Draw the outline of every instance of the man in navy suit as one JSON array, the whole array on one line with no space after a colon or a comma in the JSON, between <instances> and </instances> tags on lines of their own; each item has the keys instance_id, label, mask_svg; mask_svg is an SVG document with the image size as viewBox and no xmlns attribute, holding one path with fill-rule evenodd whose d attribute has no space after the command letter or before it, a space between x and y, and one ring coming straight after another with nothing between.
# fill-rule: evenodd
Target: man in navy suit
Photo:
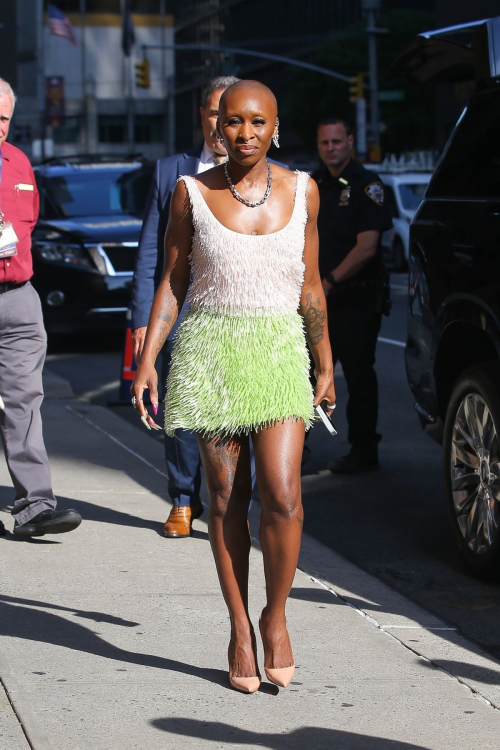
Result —
<instances>
[{"instance_id":1,"label":"man in navy suit","mask_svg":"<svg viewBox=\"0 0 500 750\"><path fill-rule=\"evenodd\" d=\"M226 88L239 80L232 76L223 76L210 81L203 93L200 111L204 140L203 144L186 152L158 160L147 202L144 221L139 242L132 292L132 335L135 360L139 361L144 343L147 325L154 295L162 275L164 258L163 247L165 233L168 221L171 196L179 176L200 173L226 160L226 151L215 135L220 97ZM174 438L165 435L165 450L168 479L168 492L174 505L164 526L165 537L176 538L190 537L192 531L192 521L202 515L203 509L199 494L201 483L201 463L195 434L178 429ZM164 385L169 368L174 334L187 308L185 304L163 350L163 354L160 380Z\"/></svg>"}]
</instances>

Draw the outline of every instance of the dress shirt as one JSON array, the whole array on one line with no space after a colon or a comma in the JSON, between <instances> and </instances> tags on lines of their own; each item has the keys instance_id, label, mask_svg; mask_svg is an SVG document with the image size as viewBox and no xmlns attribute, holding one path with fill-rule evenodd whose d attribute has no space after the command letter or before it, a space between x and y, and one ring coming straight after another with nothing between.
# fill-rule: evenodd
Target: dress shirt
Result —
<instances>
[{"instance_id":1,"label":"dress shirt","mask_svg":"<svg viewBox=\"0 0 500 750\"><path fill-rule=\"evenodd\" d=\"M214 159L213 155L213 151L209 148L206 142L204 142L203 150L201 154L197 172L199 174L208 170L218 165L218 162Z\"/></svg>"},{"instance_id":2,"label":"dress shirt","mask_svg":"<svg viewBox=\"0 0 500 750\"><path fill-rule=\"evenodd\" d=\"M21 283L29 280L33 274L31 248L31 234L38 218L39 206L39 196L31 164L25 154L17 148L5 141L0 149L2 157L2 168L0 190L0 209L4 216L4 220L12 223L18 239L16 255L0 260L0 283L7 282Z\"/></svg>"}]
</instances>

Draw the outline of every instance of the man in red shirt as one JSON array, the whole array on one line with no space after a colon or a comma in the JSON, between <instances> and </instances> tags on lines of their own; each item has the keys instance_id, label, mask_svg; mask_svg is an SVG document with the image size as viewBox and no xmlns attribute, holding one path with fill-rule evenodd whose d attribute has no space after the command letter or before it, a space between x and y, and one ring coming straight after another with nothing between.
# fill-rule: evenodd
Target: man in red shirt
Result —
<instances>
[{"instance_id":1,"label":"man in red shirt","mask_svg":"<svg viewBox=\"0 0 500 750\"><path fill-rule=\"evenodd\" d=\"M29 281L32 275L31 234L37 220L39 208L39 196L29 159L18 149L6 142L15 103L15 96L9 84L0 78L0 428L0 432L9 471L16 493L12 511L15 534L29 537L70 531L81 523L81 516L74 510L56 511L56 501L51 484L50 468L43 440L40 407L43 399L42 372L46 351L46 338L39 297ZM0 521L0 534L6 531Z\"/></svg>"}]
</instances>

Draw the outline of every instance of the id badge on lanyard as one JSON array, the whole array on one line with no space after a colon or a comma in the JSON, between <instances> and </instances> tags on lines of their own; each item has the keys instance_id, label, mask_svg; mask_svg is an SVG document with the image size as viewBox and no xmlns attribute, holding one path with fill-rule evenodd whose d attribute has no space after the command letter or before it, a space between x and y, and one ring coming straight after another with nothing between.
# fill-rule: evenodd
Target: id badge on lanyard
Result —
<instances>
[{"instance_id":1,"label":"id badge on lanyard","mask_svg":"<svg viewBox=\"0 0 500 750\"><path fill-rule=\"evenodd\" d=\"M17 255L17 246L18 238L11 222L6 221L0 206L0 259L3 259ZM0 150L0 188L1 186L2 174L3 158Z\"/></svg>"}]
</instances>

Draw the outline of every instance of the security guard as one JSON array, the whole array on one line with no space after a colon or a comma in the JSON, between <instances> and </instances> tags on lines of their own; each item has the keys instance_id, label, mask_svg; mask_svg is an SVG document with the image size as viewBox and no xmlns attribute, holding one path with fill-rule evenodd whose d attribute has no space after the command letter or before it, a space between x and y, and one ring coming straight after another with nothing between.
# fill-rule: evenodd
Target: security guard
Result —
<instances>
[{"instance_id":1,"label":"security guard","mask_svg":"<svg viewBox=\"0 0 500 750\"><path fill-rule=\"evenodd\" d=\"M376 343L381 324L381 314L389 314L390 304L388 279L381 257L381 233L392 226L390 215L384 203L384 189L379 177L351 158L353 136L348 122L340 118L330 118L319 122L317 134L318 151L324 166L312 175L318 185L320 194L320 207L318 220L319 242L319 268L327 301L329 330L334 361L341 362L349 393L347 406L348 438L351 448L349 454L329 464L328 468L335 473L350 474L378 469L378 443L382 437L377 432L378 402L378 384L374 368Z\"/></svg>"}]
</instances>

